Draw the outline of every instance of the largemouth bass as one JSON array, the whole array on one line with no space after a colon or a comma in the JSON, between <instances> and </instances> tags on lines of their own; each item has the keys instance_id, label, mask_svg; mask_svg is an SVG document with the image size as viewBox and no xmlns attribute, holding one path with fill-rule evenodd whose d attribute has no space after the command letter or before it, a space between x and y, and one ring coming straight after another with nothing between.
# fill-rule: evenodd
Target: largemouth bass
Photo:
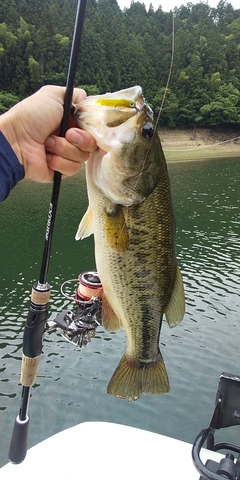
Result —
<instances>
[{"instance_id":1,"label":"largemouth bass","mask_svg":"<svg viewBox=\"0 0 240 480\"><path fill-rule=\"evenodd\" d=\"M86 164L86 173L89 207L79 226L76 239L84 238L93 233L95 242L95 257L98 274L103 286L102 314L104 327L111 332L123 326L127 339L127 348L108 385L107 392L117 397L135 400L143 393L150 394L161 394L169 391L169 381L159 346L160 332L164 313L168 323L172 328L183 319L185 308L184 291L182 277L176 261L175 248L175 225L167 166L159 137L154 127L152 110L144 100L140 85L117 92L88 97L76 107L75 119L80 127L91 133L97 142L98 150L91 154Z\"/></svg>"}]
</instances>

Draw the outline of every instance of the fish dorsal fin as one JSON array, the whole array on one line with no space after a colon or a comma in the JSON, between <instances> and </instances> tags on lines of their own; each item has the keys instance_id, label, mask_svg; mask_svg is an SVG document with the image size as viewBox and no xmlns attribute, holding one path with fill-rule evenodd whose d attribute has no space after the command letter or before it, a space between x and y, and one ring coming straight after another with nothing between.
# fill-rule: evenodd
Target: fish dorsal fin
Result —
<instances>
[{"instance_id":1,"label":"fish dorsal fin","mask_svg":"<svg viewBox=\"0 0 240 480\"><path fill-rule=\"evenodd\" d=\"M185 312L185 304L184 287L181 273L179 268L177 264L175 281L173 291L171 296L170 301L165 310L165 316L168 323L171 328L179 324L182 320L184 316Z\"/></svg>"},{"instance_id":2,"label":"fish dorsal fin","mask_svg":"<svg viewBox=\"0 0 240 480\"><path fill-rule=\"evenodd\" d=\"M106 296L104 295L103 294L102 307L102 315L103 325L106 330L113 332L115 332L120 329L121 325L121 322L113 310Z\"/></svg>"},{"instance_id":3,"label":"fish dorsal fin","mask_svg":"<svg viewBox=\"0 0 240 480\"><path fill-rule=\"evenodd\" d=\"M83 239L93 234L93 222L92 213L90 207L88 207L88 208L82 219L80 223L76 234L75 237L76 240Z\"/></svg>"}]
</instances>

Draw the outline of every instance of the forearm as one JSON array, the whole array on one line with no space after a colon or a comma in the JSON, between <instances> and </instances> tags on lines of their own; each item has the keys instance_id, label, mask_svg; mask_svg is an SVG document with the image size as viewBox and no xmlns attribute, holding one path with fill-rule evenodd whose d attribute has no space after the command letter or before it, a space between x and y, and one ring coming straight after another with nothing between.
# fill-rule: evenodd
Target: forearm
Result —
<instances>
[{"instance_id":1,"label":"forearm","mask_svg":"<svg viewBox=\"0 0 240 480\"><path fill-rule=\"evenodd\" d=\"M24 178L25 174L23 165L19 162L17 157L6 138L0 130L0 203L8 196L10 192L15 186L18 182ZM1 127L1 121L0 124Z\"/></svg>"}]
</instances>

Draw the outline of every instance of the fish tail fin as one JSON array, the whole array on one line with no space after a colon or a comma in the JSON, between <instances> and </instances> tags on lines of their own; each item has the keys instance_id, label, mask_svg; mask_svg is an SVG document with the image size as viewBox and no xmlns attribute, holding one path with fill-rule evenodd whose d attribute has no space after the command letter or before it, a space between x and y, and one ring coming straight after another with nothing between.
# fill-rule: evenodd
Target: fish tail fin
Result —
<instances>
[{"instance_id":1,"label":"fish tail fin","mask_svg":"<svg viewBox=\"0 0 240 480\"><path fill-rule=\"evenodd\" d=\"M124 354L109 383L106 391L110 394L120 398L127 399L130 401L138 399L141 393L152 394L160 394L167 393L170 388L167 374L164 362L160 350L156 361L147 363L133 360L126 354Z\"/></svg>"},{"instance_id":2,"label":"fish tail fin","mask_svg":"<svg viewBox=\"0 0 240 480\"><path fill-rule=\"evenodd\" d=\"M146 394L158 394L169 393L170 387L167 373L163 358L159 350L158 356L156 361L146 364L142 371L142 392Z\"/></svg>"}]
</instances>

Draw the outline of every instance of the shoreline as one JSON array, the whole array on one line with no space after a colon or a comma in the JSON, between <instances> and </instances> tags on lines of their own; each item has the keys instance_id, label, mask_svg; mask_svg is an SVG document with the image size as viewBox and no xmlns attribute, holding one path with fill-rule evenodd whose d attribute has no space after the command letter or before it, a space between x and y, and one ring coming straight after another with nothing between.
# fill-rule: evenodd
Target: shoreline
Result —
<instances>
[{"instance_id":1,"label":"shoreline","mask_svg":"<svg viewBox=\"0 0 240 480\"><path fill-rule=\"evenodd\" d=\"M222 127L214 127L212 128L205 128L187 129L173 128L175 129L163 128L159 129L159 135L165 156L168 163L175 162L193 161L229 157L240 157L240 127L236 128L233 127L225 129Z\"/></svg>"}]
</instances>

